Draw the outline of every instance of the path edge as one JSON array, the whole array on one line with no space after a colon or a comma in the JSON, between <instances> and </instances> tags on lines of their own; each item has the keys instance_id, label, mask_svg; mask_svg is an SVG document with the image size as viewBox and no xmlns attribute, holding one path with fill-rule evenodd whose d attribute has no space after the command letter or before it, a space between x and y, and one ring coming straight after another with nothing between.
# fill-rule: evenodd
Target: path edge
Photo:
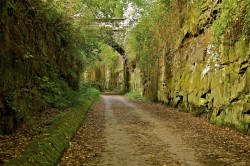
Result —
<instances>
[{"instance_id":1,"label":"path edge","mask_svg":"<svg viewBox=\"0 0 250 166\"><path fill-rule=\"evenodd\" d=\"M98 98L99 94L97 94L86 98L85 99L82 104L74 108L70 111L60 114L54 123L44 133L40 135L29 143L29 144L25 146L21 153L18 157L12 159L3 165L5 166L30 166L39 165L43 166L48 165L57 165L57 164L66 148L68 147L70 141L76 133L83 122L85 118L86 114L93 104Z\"/></svg>"}]
</instances>

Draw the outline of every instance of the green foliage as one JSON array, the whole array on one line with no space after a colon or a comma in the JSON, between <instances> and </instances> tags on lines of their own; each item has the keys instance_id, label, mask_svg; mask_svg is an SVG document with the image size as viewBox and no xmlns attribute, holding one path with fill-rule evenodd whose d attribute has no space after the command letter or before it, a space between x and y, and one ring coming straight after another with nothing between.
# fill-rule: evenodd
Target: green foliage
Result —
<instances>
[{"instance_id":1,"label":"green foliage","mask_svg":"<svg viewBox=\"0 0 250 166\"><path fill-rule=\"evenodd\" d=\"M118 53L109 46L105 44L103 45L101 45L101 50L102 50L100 55L101 59L101 63L106 65L110 65L110 66L114 67L114 70L117 66L118 60L120 56Z\"/></svg>"},{"instance_id":2,"label":"green foliage","mask_svg":"<svg viewBox=\"0 0 250 166\"><path fill-rule=\"evenodd\" d=\"M0 82L0 98L3 109L0 110L1 116L5 114L13 114L16 121L22 121L26 117L34 115L37 111L41 111L47 105L58 108L64 108L78 103L84 90L80 85L81 75L84 69L93 61L98 57L99 51L98 34L89 28L90 23L87 18L76 19L78 18L71 17L79 11L79 3L73 2L52 0L44 2L40 0L18 1L8 0L3 8L3 12L8 9L9 13L8 12L0 16L0 39L3 43L0 47L0 53L1 57L0 66L1 77Z\"/></svg>"},{"instance_id":3,"label":"green foliage","mask_svg":"<svg viewBox=\"0 0 250 166\"><path fill-rule=\"evenodd\" d=\"M135 59L139 61L141 66L145 65L145 62L150 60L149 56L152 50L154 44L152 40L153 38L152 28L153 26L153 22L152 18L148 17L144 17L139 23L132 31L130 35L129 44L131 44L130 48L133 49L130 51L132 51L136 54Z\"/></svg>"},{"instance_id":4,"label":"green foliage","mask_svg":"<svg viewBox=\"0 0 250 166\"><path fill-rule=\"evenodd\" d=\"M95 61L100 60L100 55L107 54L113 55L109 62L110 67L117 62L117 58L115 54L106 49L101 54L102 47L100 43L107 41L113 33L109 31L102 31L102 29L93 25L96 18L104 18L119 17L123 16L123 8L127 6L129 2L133 2L140 6L146 6L150 3L139 0L130 0L132 1L122 0L105 1L99 0L82 0L72 1L64 0L60 1L56 0L34 0L20 1L6 0L7 3L3 3L0 19L0 39L3 44L0 47L0 54L1 58L0 65L0 71L1 75L0 84L0 101L3 108L1 114L8 112L14 115L17 121L21 120L26 116L31 116L40 111L47 105L58 108L64 108L78 103L85 89L80 86L81 74L89 65L95 64ZM115 68L113 78L115 75L119 69Z\"/></svg>"},{"instance_id":5,"label":"green foliage","mask_svg":"<svg viewBox=\"0 0 250 166\"><path fill-rule=\"evenodd\" d=\"M222 1L222 6L220 10L220 15L218 19L214 22L213 27L213 41L218 44L231 45L231 46L235 44L239 39L241 37L248 41L250 40L249 37L250 32L249 27L250 21L249 17L250 15L249 0L237 1L231 0L227 0L229 1Z\"/></svg>"},{"instance_id":6,"label":"green foliage","mask_svg":"<svg viewBox=\"0 0 250 166\"><path fill-rule=\"evenodd\" d=\"M48 77L44 77L40 80L42 81L38 88L42 95L45 101L51 106L57 108L63 108L69 105L73 101L69 100L69 99L71 95L73 92L67 85L64 81L57 80L59 81L56 82L50 81Z\"/></svg>"},{"instance_id":7,"label":"green foliage","mask_svg":"<svg viewBox=\"0 0 250 166\"><path fill-rule=\"evenodd\" d=\"M156 62L159 56L159 51L161 51L165 48L166 40L171 40L171 27L169 26L172 26L170 19L171 17L170 13L171 9L171 6L166 6L166 2L162 3L156 3L152 5L150 11L148 11L148 15L144 16L130 34L127 50L130 54L131 52L130 60L138 62L139 66L143 67L147 64L149 65L148 68ZM169 44L171 43L170 41Z\"/></svg>"},{"instance_id":8,"label":"green foliage","mask_svg":"<svg viewBox=\"0 0 250 166\"><path fill-rule=\"evenodd\" d=\"M144 9L148 8L151 3L150 1L138 0L82 0L80 1L84 4L85 8L84 7L85 12L85 14L87 10L87 13L91 13L95 16L93 17L103 18L123 17L123 10L127 5L129 3L134 3L139 7Z\"/></svg>"},{"instance_id":9,"label":"green foliage","mask_svg":"<svg viewBox=\"0 0 250 166\"><path fill-rule=\"evenodd\" d=\"M30 166L35 165L56 165L59 159L72 138L82 123L85 117L86 112L87 112L94 100L98 98L98 92L95 90L88 89L86 93L87 98L84 98L80 106L74 108L70 111L64 112L60 114L52 121L52 125L47 129L45 130L38 128L34 128L34 133L43 132L42 134L37 137L29 144L25 147L20 156L11 160L5 164L6 166L24 165Z\"/></svg>"},{"instance_id":10,"label":"green foliage","mask_svg":"<svg viewBox=\"0 0 250 166\"><path fill-rule=\"evenodd\" d=\"M98 89L92 88L88 88L86 92L82 94L82 97L85 98L89 98L94 100L95 101L99 100L100 91L96 90Z\"/></svg>"},{"instance_id":11,"label":"green foliage","mask_svg":"<svg viewBox=\"0 0 250 166\"><path fill-rule=\"evenodd\" d=\"M39 84L39 89L44 99L51 107L58 108L73 107L71 106L79 105L82 101L84 97L85 99L88 95L91 96L89 97L98 96L99 92L98 90L91 88L90 89L88 85L82 84L79 89L80 90L75 91L70 88L63 80L57 80L57 82L53 82L51 81L46 77L45 77L41 79L42 81L40 85Z\"/></svg>"},{"instance_id":12,"label":"green foliage","mask_svg":"<svg viewBox=\"0 0 250 166\"><path fill-rule=\"evenodd\" d=\"M116 86L117 84L115 80L117 79L119 73L122 69L119 68L123 68L119 64L119 58L121 58L121 56L112 48L106 44L102 44L100 48L101 50L99 58L99 60L94 61L86 70L85 74L86 72L85 78L87 78L85 81L91 84L91 86L96 88L101 91L108 90L113 90ZM90 76L87 75L90 74Z\"/></svg>"},{"instance_id":13,"label":"green foliage","mask_svg":"<svg viewBox=\"0 0 250 166\"><path fill-rule=\"evenodd\" d=\"M130 93L126 93L125 96L130 99L135 100L145 100L143 96L142 98L142 95L137 92L128 92Z\"/></svg>"}]
</instances>

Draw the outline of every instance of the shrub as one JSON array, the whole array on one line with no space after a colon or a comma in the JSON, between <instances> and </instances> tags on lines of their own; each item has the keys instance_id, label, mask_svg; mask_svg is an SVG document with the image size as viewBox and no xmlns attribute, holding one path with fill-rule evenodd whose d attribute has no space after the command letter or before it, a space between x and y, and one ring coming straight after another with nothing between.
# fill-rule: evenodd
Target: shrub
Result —
<instances>
[{"instance_id":1,"label":"shrub","mask_svg":"<svg viewBox=\"0 0 250 166\"><path fill-rule=\"evenodd\" d=\"M135 100L145 100L143 96L142 98L142 95L137 92L128 92L130 93L126 93L125 96L130 99Z\"/></svg>"}]
</instances>

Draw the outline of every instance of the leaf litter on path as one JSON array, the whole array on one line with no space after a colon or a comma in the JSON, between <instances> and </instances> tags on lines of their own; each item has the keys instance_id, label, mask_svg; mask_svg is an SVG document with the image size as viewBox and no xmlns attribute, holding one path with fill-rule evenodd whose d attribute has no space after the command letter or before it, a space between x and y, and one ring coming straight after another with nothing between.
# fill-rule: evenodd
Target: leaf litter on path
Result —
<instances>
[{"instance_id":1,"label":"leaf litter on path","mask_svg":"<svg viewBox=\"0 0 250 166\"><path fill-rule=\"evenodd\" d=\"M188 113L181 112L177 112L169 108L162 104L157 104L149 102L135 101L130 101L121 96L112 95L103 95L101 100L94 105L92 109L88 113L85 121L61 159L59 166L66 165L86 165L90 166L99 165L103 166L110 165L128 166L139 165L185 165L206 165L210 166L219 165L232 165L247 166L250 162L250 138L244 135L227 128L223 128L209 123L206 119L195 117Z\"/></svg>"}]
</instances>

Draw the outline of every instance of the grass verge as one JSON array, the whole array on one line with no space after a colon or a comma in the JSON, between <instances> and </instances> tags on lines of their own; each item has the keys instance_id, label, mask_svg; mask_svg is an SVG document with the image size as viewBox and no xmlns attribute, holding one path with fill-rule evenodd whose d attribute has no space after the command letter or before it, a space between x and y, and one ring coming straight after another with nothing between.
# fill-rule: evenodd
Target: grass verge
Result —
<instances>
[{"instance_id":1,"label":"grass verge","mask_svg":"<svg viewBox=\"0 0 250 166\"><path fill-rule=\"evenodd\" d=\"M145 100L144 97L140 96L142 95L137 92L129 92L124 95L125 96L129 99L134 100Z\"/></svg>"},{"instance_id":2,"label":"grass verge","mask_svg":"<svg viewBox=\"0 0 250 166\"><path fill-rule=\"evenodd\" d=\"M85 117L86 113L90 108L94 101L98 99L99 94L98 90L88 89L85 95L84 100L81 105L71 109L70 111L64 112L62 113L54 119L54 123L42 134L36 138L23 149L19 157L15 158L11 160L4 165L8 166L28 166L39 165L43 166L48 165L56 165L62 154L67 147L70 141L75 134L82 123Z\"/></svg>"}]
</instances>

